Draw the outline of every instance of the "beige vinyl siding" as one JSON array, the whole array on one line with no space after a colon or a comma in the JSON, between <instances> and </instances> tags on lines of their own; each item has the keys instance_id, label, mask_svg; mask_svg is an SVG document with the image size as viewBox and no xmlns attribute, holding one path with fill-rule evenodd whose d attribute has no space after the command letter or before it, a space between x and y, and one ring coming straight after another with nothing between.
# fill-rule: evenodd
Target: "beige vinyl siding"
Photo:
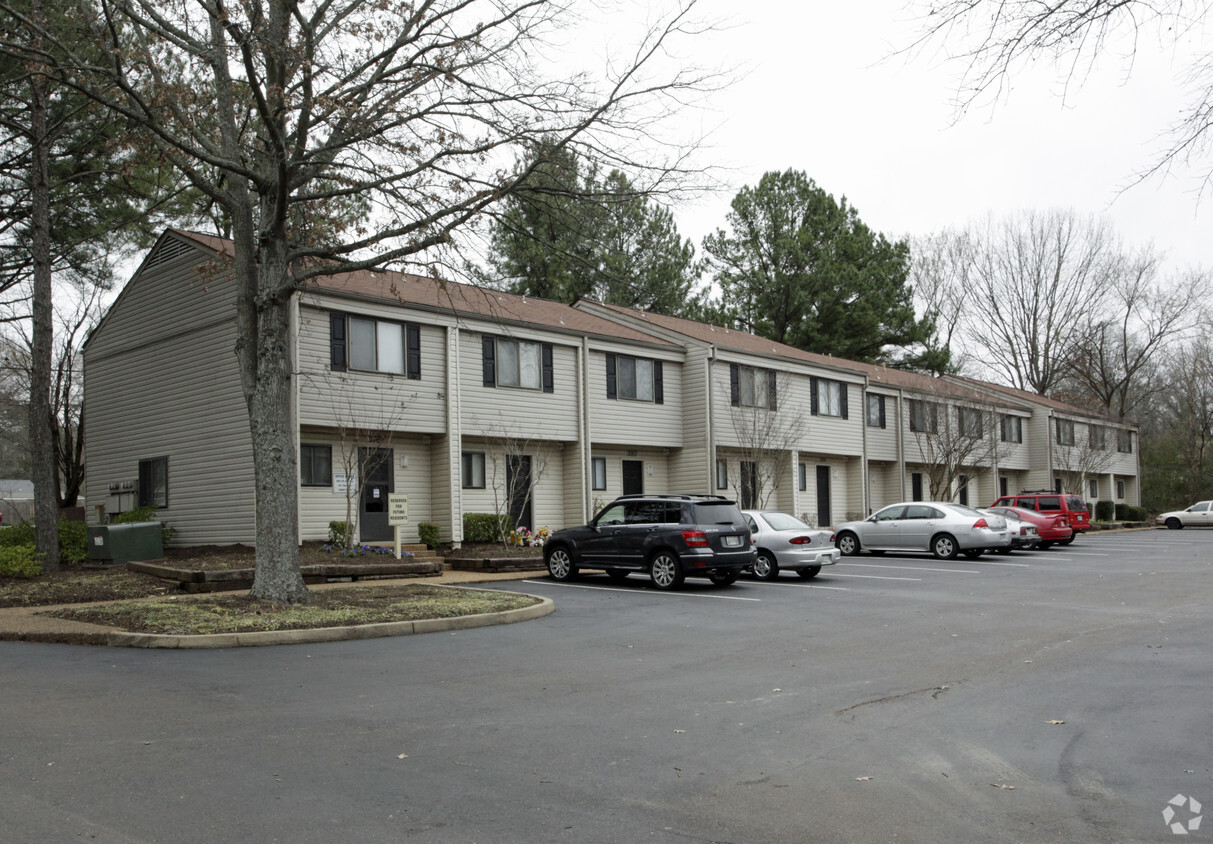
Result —
<instances>
[{"instance_id":1,"label":"beige vinyl siding","mask_svg":"<svg viewBox=\"0 0 1213 844\"><path fill-rule=\"evenodd\" d=\"M539 389L483 386L482 333L463 329L459 333L461 426L464 436L502 437L559 441L578 441L578 349L567 345L559 345L560 339L540 334L513 332L507 338L504 333L486 332L494 336L523 342L553 343L553 393L546 393Z\"/></svg>"},{"instance_id":2,"label":"beige vinyl siding","mask_svg":"<svg viewBox=\"0 0 1213 844\"><path fill-rule=\"evenodd\" d=\"M866 429L866 454L869 460L895 461L899 458L898 447L898 398L896 394L881 393L872 390L869 394L883 396L885 407L885 420L886 424L884 428L867 426L867 417L866 394L861 394L859 400L863 417L862 422Z\"/></svg>"},{"instance_id":3,"label":"beige vinyl siding","mask_svg":"<svg viewBox=\"0 0 1213 844\"><path fill-rule=\"evenodd\" d=\"M123 307L112 310L85 350L84 402L88 419L88 471L85 490L86 510L91 521L99 517L98 506L113 506L108 490L109 483L137 480L139 460L168 457L168 506L156 514L175 530L173 544L188 545L254 541L254 493L251 440L234 351L236 340L231 284L223 276L209 279L205 291L192 267L198 255L191 250L186 258L147 268L130 282L119 299Z\"/></svg>"},{"instance_id":4,"label":"beige vinyl siding","mask_svg":"<svg viewBox=\"0 0 1213 844\"><path fill-rule=\"evenodd\" d=\"M339 303L330 311L308 306L300 307L298 350L299 366L299 421L301 425L340 426L350 428L379 428L431 433L446 433L445 378L446 374L445 328L422 323L405 309ZM330 315L335 312L420 325L421 359L421 379L409 379L402 375L352 370L343 372L331 370Z\"/></svg>"},{"instance_id":5,"label":"beige vinyl siding","mask_svg":"<svg viewBox=\"0 0 1213 844\"><path fill-rule=\"evenodd\" d=\"M1052 489L1054 470L1051 449L1053 438L1053 417L1046 411L1042 409L1035 412L1032 417L1024 422L1024 438L1028 448L1028 467L1023 488L1032 489Z\"/></svg>"},{"instance_id":6,"label":"beige vinyl siding","mask_svg":"<svg viewBox=\"0 0 1213 844\"><path fill-rule=\"evenodd\" d=\"M590 516L589 489L591 484L588 475L591 467L582 463L582 451L573 444L567 444L564 452L562 485L564 489L562 519L559 523L552 524L553 529L584 524Z\"/></svg>"},{"instance_id":7,"label":"beige vinyl siding","mask_svg":"<svg viewBox=\"0 0 1213 844\"><path fill-rule=\"evenodd\" d=\"M535 485L533 493L532 510L535 528L546 526L554 529L565 524L565 455L570 449L560 449L556 443L543 443L521 453L531 456L532 474ZM464 438L462 452L485 452L485 485L484 489L462 488L463 513L490 513L509 514L506 499L506 463L503 451L493 442L478 438ZM461 478L457 474L455 482L461 485Z\"/></svg>"},{"instance_id":8,"label":"beige vinyl siding","mask_svg":"<svg viewBox=\"0 0 1213 844\"><path fill-rule=\"evenodd\" d=\"M607 399L606 394L606 351L594 349L589 352L589 374L586 388L589 401L589 424L592 441L601 443L634 444L679 448L683 445L683 406L682 367L680 363L667 359L662 361L663 403L624 399ZM649 359L653 358L634 351L617 351L616 354Z\"/></svg>"},{"instance_id":9,"label":"beige vinyl siding","mask_svg":"<svg viewBox=\"0 0 1213 844\"><path fill-rule=\"evenodd\" d=\"M439 526L440 541L454 541L455 535L451 514L454 501L453 496L458 494L460 482L460 470L459 453L451 449L451 438L444 436L434 436L430 448L431 459L429 520Z\"/></svg>"},{"instance_id":10,"label":"beige vinyl siding","mask_svg":"<svg viewBox=\"0 0 1213 844\"><path fill-rule=\"evenodd\" d=\"M671 487L670 456L663 453L664 449L653 447L641 447L625 448L610 444L595 444L591 450L593 458L604 458L606 463L607 490L591 490L591 509L596 510L623 493L622 482L622 465L624 460L643 462L643 493L648 494L692 494L703 490L692 491Z\"/></svg>"},{"instance_id":11,"label":"beige vinyl siding","mask_svg":"<svg viewBox=\"0 0 1213 844\"><path fill-rule=\"evenodd\" d=\"M878 464L869 464L868 473L868 480L870 492L869 513L890 505L907 500L902 485L901 468L899 464L882 462Z\"/></svg>"},{"instance_id":12,"label":"beige vinyl siding","mask_svg":"<svg viewBox=\"0 0 1213 844\"><path fill-rule=\"evenodd\" d=\"M669 483L672 488L689 494L714 491L711 485L713 474L713 451L709 442L709 384L710 362L706 349L691 346L688 351L686 364L681 368L683 447L681 451L675 452L670 466Z\"/></svg>"},{"instance_id":13,"label":"beige vinyl siding","mask_svg":"<svg viewBox=\"0 0 1213 844\"><path fill-rule=\"evenodd\" d=\"M393 492L407 494L409 498L409 522L403 530L404 542L417 542L417 522L432 521L430 507L431 449L418 434L398 434L389 441L374 443L375 447L392 449ZM345 521L347 512L347 495L343 492L334 492L332 487L300 486L300 533L303 541L328 539L329 521ZM327 445L332 447L332 467L334 474L348 472L356 468L358 448L372 444L351 439L343 446L339 432L304 429L300 433L300 443ZM350 487L354 521L358 520L359 503L355 481ZM406 457L408 466L402 465Z\"/></svg>"}]
</instances>

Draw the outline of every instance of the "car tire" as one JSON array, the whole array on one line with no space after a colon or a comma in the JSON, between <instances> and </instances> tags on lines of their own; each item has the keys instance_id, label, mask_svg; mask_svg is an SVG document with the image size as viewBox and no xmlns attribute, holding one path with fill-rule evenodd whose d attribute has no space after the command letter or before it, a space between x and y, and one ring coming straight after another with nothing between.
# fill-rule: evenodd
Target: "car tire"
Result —
<instances>
[{"instance_id":1,"label":"car tire","mask_svg":"<svg viewBox=\"0 0 1213 844\"><path fill-rule=\"evenodd\" d=\"M759 552L752 569L755 577L760 580L773 580L777 578L779 573L779 567L777 562L773 556L769 552L764 550Z\"/></svg>"},{"instance_id":2,"label":"car tire","mask_svg":"<svg viewBox=\"0 0 1213 844\"><path fill-rule=\"evenodd\" d=\"M1178 530L1183 528L1183 523L1178 518L1172 517L1166 520L1165 524L1168 529L1173 530Z\"/></svg>"},{"instance_id":3,"label":"car tire","mask_svg":"<svg viewBox=\"0 0 1213 844\"><path fill-rule=\"evenodd\" d=\"M982 549L967 549L963 552L965 557L969 559L975 559L979 558L982 554Z\"/></svg>"},{"instance_id":4,"label":"car tire","mask_svg":"<svg viewBox=\"0 0 1213 844\"><path fill-rule=\"evenodd\" d=\"M724 571L720 571L714 570L709 572L708 576L711 583L717 587L724 587L732 585L738 580L739 574L736 570Z\"/></svg>"},{"instance_id":5,"label":"car tire","mask_svg":"<svg viewBox=\"0 0 1213 844\"><path fill-rule=\"evenodd\" d=\"M860 544L858 538L855 534L848 531L841 534L837 537L836 546L844 556L853 556L858 554L860 550Z\"/></svg>"},{"instance_id":6,"label":"car tire","mask_svg":"<svg viewBox=\"0 0 1213 844\"><path fill-rule=\"evenodd\" d=\"M1009 555L1013 550L1011 546L995 548L996 553L1003 555Z\"/></svg>"},{"instance_id":7,"label":"car tire","mask_svg":"<svg viewBox=\"0 0 1213 844\"><path fill-rule=\"evenodd\" d=\"M1065 539L1060 540L1056 543L1062 546L1067 546L1074 542L1077 534L1076 533Z\"/></svg>"},{"instance_id":8,"label":"car tire","mask_svg":"<svg viewBox=\"0 0 1213 844\"><path fill-rule=\"evenodd\" d=\"M651 581L654 587L660 590L673 590L682 584L684 577L677 555L670 551L658 551L650 561L649 573Z\"/></svg>"},{"instance_id":9,"label":"car tire","mask_svg":"<svg viewBox=\"0 0 1213 844\"><path fill-rule=\"evenodd\" d=\"M812 566L798 570L798 575L803 579L811 579L816 577L821 571L822 566Z\"/></svg>"},{"instance_id":10,"label":"car tire","mask_svg":"<svg viewBox=\"0 0 1213 844\"><path fill-rule=\"evenodd\" d=\"M934 536L931 541L931 550L935 557L939 559L949 560L953 559L957 556L958 550L956 541L954 537L945 533Z\"/></svg>"},{"instance_id":11,"label":"car tire","mask_svg":"<svg viewBox=\"0 0 1213 844\"><path fill-rule=\"evenodd\" d=\"M573 564L572 559L567 549L562 546L549 551L547 562L549 576L556 581L568 581L574 579L578 576L579 570L577 566Z\"/></svg>"},{"instance_id":12,"label":"car tire","mask_svg":"<svg viewBox=\"0 0 1213 844\"><path fill-rule=\"evenodd\" d=\"M1047 550L1055 543L1052 541L1042 541L1039 546L1038 546L1040 550Z\"/></svg>"},{"instance_id":13,"label":"car tire","mask_svg":"<svg viewBox=\"0 0 1213 844\"><path fill-rule=\"evenodd\" d=\"M611 581L616 583L620 583L626 580L630 572L619 569L605 569L606 574Z\"/></svg>"}]
</instances>

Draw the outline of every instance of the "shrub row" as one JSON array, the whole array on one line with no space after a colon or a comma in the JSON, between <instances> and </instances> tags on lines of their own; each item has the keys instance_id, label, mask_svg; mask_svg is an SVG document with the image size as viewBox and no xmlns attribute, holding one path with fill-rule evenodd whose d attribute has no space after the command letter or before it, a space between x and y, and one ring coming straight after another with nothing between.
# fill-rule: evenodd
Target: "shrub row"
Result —
<instances>
[{"instance_id":1,"label":"shrub row","mask_svg":"<svg viewBox=\"0 0 1213 844\"><path fill-rule=\"evenodd\" d=\"M503 515L484 513L466 513L463 519L463 541L471 543L490 543L501 542L506 534L507 518Z\"/></svg>"}]
</instances>

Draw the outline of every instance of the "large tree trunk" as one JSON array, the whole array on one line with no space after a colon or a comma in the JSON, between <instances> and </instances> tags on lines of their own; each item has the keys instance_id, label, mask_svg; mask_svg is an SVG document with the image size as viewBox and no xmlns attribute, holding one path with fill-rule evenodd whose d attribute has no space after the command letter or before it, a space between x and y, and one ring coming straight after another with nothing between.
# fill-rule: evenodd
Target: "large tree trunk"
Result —
<instances>
[{"instance_id":1,"label":"large tree trunk","mask_svg":"<svg viewBox=\"0 0 1213 844\"><path fill-rule=\"evenodd\" d=\"M32 307L32 327L29 422L35 504L36 541L44 572L56 572L60 567L58 532L57 455L52 438L52 410L50 396L53 340L48 131L48 92L46 79L35 72L31 78L32 203L31 214L31 256L34 269L34 285ZM43 17L40 1L31 4L31 18L38 27ZM38 42L36 29L34 39Z\"/></svg>"},{"instance_id":2,"label":"large tree trunk","mask_svg":"<svg viewBox=\"0 0 1213 844\"><path fill-rule=\"evenodd\" d=\"M282 281L287 271L283 262L275 260L274 248L263 241L259 271L269 277L260 288L279 291L279 295L259 298L256 303L256 342L248 344L255 359L241 358L255 368L255 379L245 381L254 459L256 499L256 563L252 596L279 604L306 603L311 599L300 570L298 535L298 481L294 423L290 319L291 299Z\"/></svg>"}]
</instances>

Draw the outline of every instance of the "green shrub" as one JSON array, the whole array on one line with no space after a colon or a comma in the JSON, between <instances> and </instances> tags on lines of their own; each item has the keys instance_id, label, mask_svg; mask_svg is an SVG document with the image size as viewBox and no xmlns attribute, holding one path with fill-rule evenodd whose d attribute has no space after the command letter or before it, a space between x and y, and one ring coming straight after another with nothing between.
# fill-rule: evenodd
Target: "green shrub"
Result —
<instances>
[{"instance_id":1,"label":"green shrub","mask_svg":"<svg viewBox=\"0 0 1213 844\"><path fill-rule=\"evenodd\" d=\"M1097 521L1111 521L1115 516L1115 503L1110 500L1100 500L1096 502L1095 517Z\"/></svg>"},{"instance_id":2,"label":"green shrub","mask_svg":"<svg viewBox=\"0 0 1213 844\"><path fill-rule=\"evenodd\" d=\"M42 574L42 567L36 551L35 545L31 544L7 545L0 547L0 577L33 578Z\"/></svg>"},{"instance_id":3,"label":"green shrub","mask_svg":"<svg viewBox=\"0 0 1213 844\"><path fill-rule=\"evenodd\" d=\"M471 543L491 543L504 541L506 521L506 517L487 513L466 513L463 520L463 541Z\"/></svg>"},{"instance_id":4,"label":"green shrub","mask_svg":"<svg viewBox=\"0 0 1213 844\"><path fill-rule=\"evenodd\" d=\"M420 540L430 549L436 548L439 544L440 530L438 525L431 522L420 522L417 527Z\"/></svg>"},{"instance_id":5,"label":"green shrub","mask_svg":"<svg viewBox=\"0 0 1213 844\"><path fill-rule=\"evenodd\" d=\"M352 532L352 528L351 524L342 520L329 522L328 544L343 547L349 547Z\"/></svg>"},{"instance_id":6,"label":"green shrub","mask_svg":"<svg viewBox=\"0 0 1213 844\"><path fill-rule=\"evenodd\" d=\"M86 561L88 556L88 529L85 523L66 519L59 519L58 526L59 549L61 563L68 565L79 565ZM18 548L26 546L37 547L35 523L31 521L23 521L9 526L0 530L0 548Z\"/></svg>"}]
</instances>

